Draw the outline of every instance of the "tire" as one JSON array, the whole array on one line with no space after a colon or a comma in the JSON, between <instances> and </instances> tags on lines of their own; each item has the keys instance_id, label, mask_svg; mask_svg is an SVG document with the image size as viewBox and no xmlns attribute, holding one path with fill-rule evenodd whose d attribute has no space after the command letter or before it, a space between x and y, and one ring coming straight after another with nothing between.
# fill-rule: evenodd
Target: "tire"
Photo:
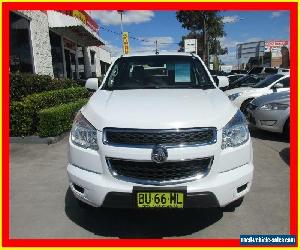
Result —
<instances>
[{"instance_id":1,"label":"tire","mask_svg":"<svg viewBox=\"0 0 300 250\"><path fill-rule=\"evenodd\" d=\"M243 114L246 115L247 109L246 111L248 104L254 99L252 98L250 99L248 99L244 101L241 105L240 109Z\"/></svg>"},{"instance_id":2,"label":"tire","mask_svg":"<svg viewBox=\"0 0 300 250\"><path fill-rule=\"evenodd\" d=\"M288 118L284 126L283 131L283 136L288 139L290 138L290 119Z\"/></svg>"},{"instance_id":3,"label":"tire","mask_svg":"<svg viewBox=\"0 0 300 250\"><path fill-rule=\"evenodd\" d=\"M223 208L224 211L228 211L231 212L235 210L236 208L240 207L243 202L244 198L245 197L243 197L239 198L239 199L232 202Z\"/></svg>"}]
</instances>

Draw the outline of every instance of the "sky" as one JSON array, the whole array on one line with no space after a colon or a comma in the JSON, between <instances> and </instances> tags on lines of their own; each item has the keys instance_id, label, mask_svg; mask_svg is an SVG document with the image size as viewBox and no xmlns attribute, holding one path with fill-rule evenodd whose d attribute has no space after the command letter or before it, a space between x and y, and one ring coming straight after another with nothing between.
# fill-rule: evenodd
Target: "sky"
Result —
<instances>
[{"instance_id":1,"label":"sky","mask_svg":"<svg viewBox=\"0 0 300 250\"><path fill-rule=\"evenodd\" d=\"M236 54L236 45L239 43L264 40L289 40L290 31L290 17L288 11L223 11L219 13L224 19L226 36L219 39L222 45L228 48L228 54L221 56L221 60L226 64L237 65ZM131 52L147 52L155 50L155 40L158 40L159 48L160 51L177 51L179 47L178 44L182 36L186 35L189 31L183 28L176 18L176 11L126 11L123 15L123 30L128 32L131 37L129 41ZM113 56L119 56L122 52L121 33L120 16L116 11L86 11L93 17L100 27L99 34L111 51Z\"/></svg>"}]
</instances>

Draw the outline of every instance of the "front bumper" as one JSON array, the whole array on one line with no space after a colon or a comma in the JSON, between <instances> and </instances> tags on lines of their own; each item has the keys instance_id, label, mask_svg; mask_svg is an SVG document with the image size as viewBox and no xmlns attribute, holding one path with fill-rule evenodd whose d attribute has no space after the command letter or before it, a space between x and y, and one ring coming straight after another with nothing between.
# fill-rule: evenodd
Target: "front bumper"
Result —
<instances>
[{"instance_id":1,"label":"front bumper","mask_svg":"<svg viewBox=\"0 0 300 250\"><path fill-rule=\"evenodd\" d=\"M263 130L269 131L272 132L282 133L284 128L285 123L287 118L283 116L278 114L278 112L283 112L281 111L266 111L257 109L255 110L251 110L247 109L247 112L246 117L248 121L250 126L253 127Z\"/></svg>"},{"instance_id":2,"label":"front bumper","mask_svg":"<svg viewBox=\"0 0 300 250\"><path fill-rule=\"evenodd\" d=\"M251 138L244 144L235 148L231 148L221 149L222 134L218 132L216 144L195 147L173 148L168 149L168 160L173 161L179 161L183 159L195 159L213 156L214 160L209 172L205 177L187 182L170 184L161 186L140 184L116 178L110 172L106 162L106 157L112 157L124 159L141 160L151 160L151 149L117 147L105 145L100 141L98 143L99 147L98 151L80 148L69 141L69 163L67 169L69 179L70 187L73 192L75 197L95 207L105 206L128 207L134 206L132 199L132 195L134 187L142 187L153 188L153 190L163 189L184 188L186 192L188 198L187 207L205 207L224 206L244 196L251 188L254 167L253 162ZM120 204L110 201L117 199L124 201ZM97 138L102 138L100 134Z\"/></svg>"},{"instance_id":3,"label":"front bumper","mask_svg":"<svg viewBox=\"0 0 300 250\"><path fill-rule=\"evenodd\" d=\"M104 206L130 207L134 206L132 200L133 187L139 185L122 181L112 181L104 175L95 173L81 169L73 165L69 164L67 169L70 183L70 187L73 192L75 197L95 207ZM187 196L195 196L189 203L188 207L204 207L225 206L233 201L238 199L246 194L250 190L253 174L253 166L251 162L250 164L246 164L235 169L221 173L209 182L199 180L184 184L184 186L187 190ZM111 199L112 193L119 194L119 198L120 203L110 201L118 197L117 195ZM240 192L238 192L238 188L246 184L248 184L246 188ZM161 187L153 186L153 189L166 188L173 188L173 186ZM82 188L80 193L74 186L74 184ZM204 193L210 193L213 195L204 195ZM212 198L214 195L216 199Z\"/></svg>"}]
</instances>

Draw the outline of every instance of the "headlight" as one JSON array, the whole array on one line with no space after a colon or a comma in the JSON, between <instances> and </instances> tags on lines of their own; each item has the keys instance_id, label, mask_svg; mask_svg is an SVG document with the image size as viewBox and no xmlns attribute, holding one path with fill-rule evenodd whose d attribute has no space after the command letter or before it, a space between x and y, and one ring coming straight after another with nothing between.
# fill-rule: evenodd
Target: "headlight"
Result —
<instances>
[{"instance_id":1,"label":"headlight","mask_svg":"<svg viewBox=\"0 0 300 250\"><path fill-rule=\"evenodd\" d=\"M236 94L229 95L228 98L232 101L233 101L241 95L243 93L234 93Z\"/></svg>"},{"instance_id":2,"label":"headlight","mask_svg":"<svg viewBox=\"0 0 300 250\"><path fill-rule=\"evenodd\" d=\"M81 113L79 111L75 118L72 128L71 135L71 141L76 145L80 147L94 149L92 150L96 150L98 149L97 138L97 131L85 118Z\"/></svg>"},{"instance_id":3,"label":"headlight","mask_svg":"<svg viewBox=\"0 0 300 250\"><path fill-rule=\"evenodd\" d=\"M244 116L240 110L238 110L236 114L234 116L226 125L223 129L222 138L222 149L224 149L228 147L235 147L239 146L243 144L247 141L249 137L249 133L248 128L245 117Z\"/></svg>"},{"instance_id":4,"label":"headlight","mask_svg":"<svg viewBox=\"0 0 300 250\"><path fill-rule=\"evenodd\" d=\"M289 106L288 104L274 103L268 103L270 104L266 104L260 107L259 109L262 110L284 110L288 108Z\"/></svg>"}]
</instances>

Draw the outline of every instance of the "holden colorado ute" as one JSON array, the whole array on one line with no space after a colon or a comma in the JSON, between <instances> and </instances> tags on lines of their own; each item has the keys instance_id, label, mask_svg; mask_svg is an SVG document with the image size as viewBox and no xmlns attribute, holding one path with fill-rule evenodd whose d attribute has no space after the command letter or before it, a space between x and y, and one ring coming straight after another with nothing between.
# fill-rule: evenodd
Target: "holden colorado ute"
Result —
<instances>
[{"instance_id":1,"label":"holden colorado ute","mask_svg":"<svg viewBox=\"0 0 300 250\"><path fill-rule=\"evenodd\" d=\"M240 204L242 199L251 187L253 171L252 145L246 121L241 112L216 85L202 60L196 55L184 53L170 53L166 54L147 54L125 55L118 58L110 67L99 88L97 79L89 79L86 84L87 88L96 90L87 104L77 113L69 138L69 162L67 168L70 188L82 206L129 208L143 209L152 208L167 208L180 209L187 208L222 207Z\"/></svg>"}]
</instances>

